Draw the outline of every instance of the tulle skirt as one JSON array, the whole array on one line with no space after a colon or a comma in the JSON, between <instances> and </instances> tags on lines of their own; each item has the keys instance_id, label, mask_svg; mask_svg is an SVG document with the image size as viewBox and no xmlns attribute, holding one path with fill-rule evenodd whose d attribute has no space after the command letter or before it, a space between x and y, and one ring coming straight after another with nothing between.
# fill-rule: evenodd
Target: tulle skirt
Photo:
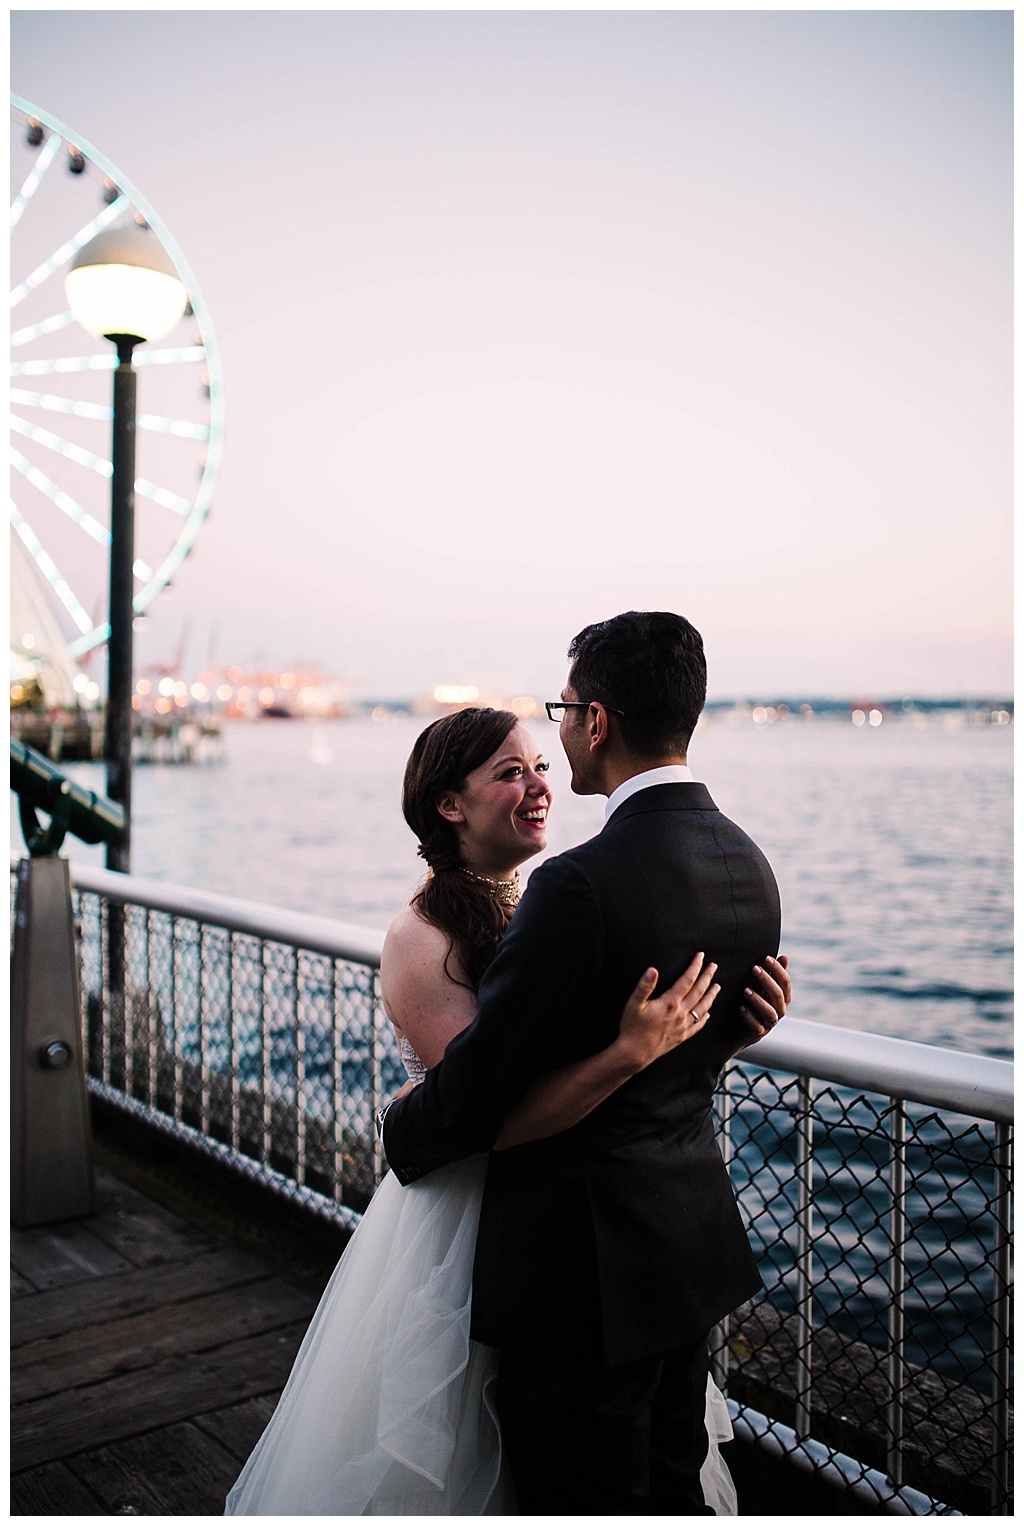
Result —
<instances>
[{"instance_id":1,"label":"tulle skirt","mask_svg":"<svg viewBox=\"0 0 1024 1526\"><path fill-rule=\"evenodd\" d=\"M487 1159L481 1155L445 1167L407 1188L386 1176L339 1262L307 1332L274 1414L226 1501L227 1515L453 1515L516 1514L515 1497L503 1458L494 1402L498 1354L469 1339L472 1267ZM717 1445L732 1436L725 1400L709 1379L707 1417L710 1448L701 1476L706 1501L719 1514L736 1514L735 1490Z\"/></svg>"}]
</instances>

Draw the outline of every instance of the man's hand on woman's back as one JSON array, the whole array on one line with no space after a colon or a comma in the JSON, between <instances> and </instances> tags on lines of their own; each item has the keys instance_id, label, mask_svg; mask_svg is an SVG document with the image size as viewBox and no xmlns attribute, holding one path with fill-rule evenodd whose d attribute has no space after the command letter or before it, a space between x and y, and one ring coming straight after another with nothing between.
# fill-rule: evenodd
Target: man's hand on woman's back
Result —
<instances>
[{"instance_id":1,"label":"man's hand on woman's back","mask_svg":"<svg viewBox=\"0 0 1024 1526\"><path fill-rule=\"evenodd\" d=\"M789 957L781 954L776 958L769 956L765 961L766 968L755 966L751 975L751 986L744 990L744 1000L739 1009L741 1025L741 1037L732 1051L733 1055L756 1043L770 1032L785 1015L792 998L792 984L788 971Z\"/></svg>"}]
</instances>

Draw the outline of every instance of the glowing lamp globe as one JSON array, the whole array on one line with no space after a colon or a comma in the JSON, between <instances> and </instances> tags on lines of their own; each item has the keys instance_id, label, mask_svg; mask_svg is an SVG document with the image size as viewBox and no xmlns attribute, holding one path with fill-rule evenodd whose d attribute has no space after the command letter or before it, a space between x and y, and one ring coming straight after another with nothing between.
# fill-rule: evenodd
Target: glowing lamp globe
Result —
<instances>
[{"instance_id":1,"label":"glowing lamp globe","mask_svg":"<svg viewBox=\"0 0 1024 1526\"><path fill-rule=\"evenodd\" d=\"M152 232L132 224L103 231L82 247L75 258L64 283L70 311L86 331L97 337L129 336L141 341L162 339L183 316L189 295L178 277L174 265Z\"/></svg>"}]
</instances>

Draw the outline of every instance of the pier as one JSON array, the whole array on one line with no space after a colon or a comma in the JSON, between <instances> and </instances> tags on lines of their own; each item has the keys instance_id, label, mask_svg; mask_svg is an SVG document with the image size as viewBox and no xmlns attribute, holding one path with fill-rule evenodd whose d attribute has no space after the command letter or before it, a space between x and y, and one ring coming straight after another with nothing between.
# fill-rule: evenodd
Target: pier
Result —
<instances>
[{"instance_id":1,"label":"pier","mask_svg":"<svg viewBox=\"0 0 1024 1526\"><path fill-rule=\"evenodd\" d=\"M12 1513L28 1515L162 1514L221 1514L225 1496L270 1415L315 1306L320 1286L281 1268L212 1225L168 1210L100 1163L96 1173L98 1212L86 1220L12 1233Z\"/></svg>"},{"instance_id":2,"label":"pier","mask_svg":"<svg viewBox=\"0 0 1024 1526\"><path fill-rule=\"evenodd\" d=\"M133 762L138 763L187 764L221 762L224 754L221 726L217 718L180 712L169 716L153 714L135 718L133 726ZM11 707L11 733L14 738L35 749L53 761L101 761L103 757L104 713L101 709L39 712Z\"/></svg>"},{"instance_id":3,"label":"pier","mask_svg":"<svg viewBox=\"0 0 1024 1526\"><path fill-rule=\"evenodd\" d=\"M381 935L363 928L75 864L72 868L93 1131L102 1152L98 1216L16 1236L16 1508L24 1513L80 1513L83 1489L102 1512L205 1513L174 1492L228 1487L266 1420L327 1275L384 1169L372 1127L373 1109L401 1083L399 1060L376 996ZM716 1331L712 1365L731 1409L742 1514L1004 1514L1010 1511L1009 1279L1011 1064L788 1018L784 1028L726 1071L717 1101L720 1137L765 1282L765 1292ZM119 1459L125 1505L94 1488L98 1457ZM123 989L110 976L111 925L124 937ZM147 1484L144 1505L129 1497L135 1475ZM182 1465L193 1443L203 1464ZM197 1287L192 1267L215 1279Z\"/></svg>"}]
</instances>

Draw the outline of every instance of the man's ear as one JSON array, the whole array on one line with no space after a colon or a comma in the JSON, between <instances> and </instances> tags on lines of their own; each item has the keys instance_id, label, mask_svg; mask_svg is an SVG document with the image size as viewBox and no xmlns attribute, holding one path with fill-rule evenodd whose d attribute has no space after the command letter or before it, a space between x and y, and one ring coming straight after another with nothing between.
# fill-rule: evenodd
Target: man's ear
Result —
<instances>
[{"instance_id":1,"label":"man's ear","mask_svg":"<svg viewBox=\"0 0 1024 1526\"><path fill-rule=\"evenodd\" d=\"M451 793L446 793L437 800L437 809L444 819L453 824L464 823L465 817L458 804L457 797Z\"/></svg>"},{"instance_id":2,"label":"man's ear","mask_svg":"<svg viewBox=\"0 0 1024 1526\"><path fill-rule=\"evenodd\" d=\"M597 702L593 702L588 710L586 720L590 750L594 751L607 744L609 739L609 718L604 706Z\"/></svg>"}]
</instances>

